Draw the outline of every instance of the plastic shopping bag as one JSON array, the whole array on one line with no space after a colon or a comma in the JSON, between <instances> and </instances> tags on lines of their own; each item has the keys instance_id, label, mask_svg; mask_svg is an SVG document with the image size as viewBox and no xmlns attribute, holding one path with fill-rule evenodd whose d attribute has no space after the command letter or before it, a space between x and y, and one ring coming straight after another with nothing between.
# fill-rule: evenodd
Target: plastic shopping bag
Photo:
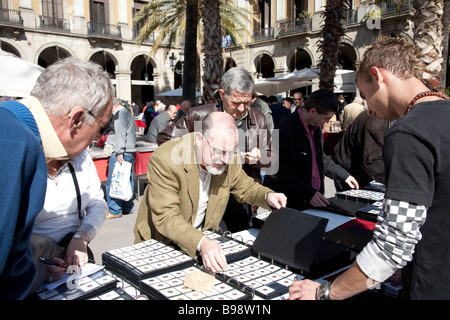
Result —
<instances>
[{"instance_id":1,"label":"plastic shopping bag","mask_svg":"<svg viewBox=\"0 0 450 320\"><path fill-rule=\"evenodd\" d=\"M114 168L112 175L110 186L110 190L109 194L111 198L121 199L122 200L127 201L131 199L133 195L133 191L131 188L130 178L131 174L131 163L126 161L121 162L123 163L116 162Z\"/></svg>"}]
</instances>

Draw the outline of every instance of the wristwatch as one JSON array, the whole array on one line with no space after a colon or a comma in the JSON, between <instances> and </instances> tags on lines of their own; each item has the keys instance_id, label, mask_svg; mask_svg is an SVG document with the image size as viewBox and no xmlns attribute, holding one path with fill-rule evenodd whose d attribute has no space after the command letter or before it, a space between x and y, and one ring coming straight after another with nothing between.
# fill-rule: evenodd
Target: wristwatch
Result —
<instances>
[{"instance_id":1,"label":"wristwatch","mask_svg":"<svg viewBox=\"0 0 450 320\"><path fill-rule=\"evenodd\" d=\"M330 295L330 289L332 282L324 282L317 288L316 293L316 299L319 300L331 300Z\"/></svg>"},{"instance_id":2,"label":"wristwatch","mask_svg":"<svg viewBox=\"0 0 450 320\"><path fill-rule=\"evenodd\" d=\"M79 233L77 233L71 238L77 239L81 239L85 241L87 243L89 243L88 239L83 235Z\"/></svg>"}]
</instances>

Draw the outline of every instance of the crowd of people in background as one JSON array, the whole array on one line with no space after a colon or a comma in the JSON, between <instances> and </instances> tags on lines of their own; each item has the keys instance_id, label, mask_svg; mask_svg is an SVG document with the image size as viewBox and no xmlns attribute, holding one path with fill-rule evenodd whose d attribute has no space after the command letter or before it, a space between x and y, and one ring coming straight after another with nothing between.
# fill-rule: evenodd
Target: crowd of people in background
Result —
<instances>
[{"instance_id":1,"label":"crowd of people in background","mask_svg":"<svg viewBox=\"0 0 450 320\"><path fill-rule=\"evenodd\" d=\"M141 120L145 126L143 130L145 138L151 142L156 143L156 135L166 127L186 114L191 107L201 103L192 102L188 100L180 100L180 102L175 104L166 104L160 100L146 102L141 105L134 102L123 101L122 106L132 114L135 119ZM291 96L279 95L273 95L268 97L263 95L255 96L251 106L256 108L266 116L266 120L269 130L273 130L280 120L304 105L308 96L299 91L291 91ZM359 114L367 109L362 98L352 93L345 94L336 94L339 104L338 110L328 123L323 124L322 129L324 132L333 131L340 131L345 132L348 127ZM154 123L153 133L148 133L154 118L164 113L164 116L158 118L158 124Z\"/></svg>"}]
</instances>

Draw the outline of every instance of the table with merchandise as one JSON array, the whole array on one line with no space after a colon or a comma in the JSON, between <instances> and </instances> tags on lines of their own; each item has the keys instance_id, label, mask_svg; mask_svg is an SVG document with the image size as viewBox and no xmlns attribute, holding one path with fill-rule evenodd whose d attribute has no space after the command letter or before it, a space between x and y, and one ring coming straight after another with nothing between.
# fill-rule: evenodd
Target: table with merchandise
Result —
<instances>
[{"instance_id":1,"label":"table with merchandise","mask_svg":"<svg viewBox=\"0 0 450 320\"><path fill-rule=\"evenodd\" d=\"M295 279L309 278L319 282L330 281L350 266L357 254L371 238L376 218L381 209L380 202L382 195L379 191L352 190L347 192L336 193L336 199L344 200L337 211L313 209L298 211L286 208L270 211L259 210L253 218L253 228L235 233L223 232L219 229L204 231L205 236L219 243L227 259L228 268L222 272L213 273L205 269L200 261L195 260L176 247L168 245L153 239L121 248L112 249L102 254L102 265L93 273L75 281L69 281L57 288L45 288L38 295L41 299L168 300L287 300L289 287ZM398 283L389 281L357 297L361 299L397 299L401 287ZM343 213L345 201L351 202L350 210L355 211ZM359 203L358 209L354 209L353 201Z\"/></svg>"}]
</instances>

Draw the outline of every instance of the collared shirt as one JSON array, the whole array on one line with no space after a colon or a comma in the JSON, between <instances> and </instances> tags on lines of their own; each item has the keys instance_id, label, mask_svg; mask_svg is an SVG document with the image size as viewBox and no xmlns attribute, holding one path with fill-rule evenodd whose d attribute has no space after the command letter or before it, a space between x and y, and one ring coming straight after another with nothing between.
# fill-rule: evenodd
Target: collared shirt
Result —
<instances>
[{"instance_id":1,"label":"collared shirt","mask_svg":"<svg viewBox=\"0 0 450 320\"><path fill-rule=\"evenodd\" d=\"M311 148L312 169L311 180L311 185L314 189L319 190L320 190L321 186L321 181L317 160L316 146L315 142L314 137L315 130L319 129L317 127L313 128L311 128L305 123L303 119L302 114L303 107L300 107L297 112L300 118L300 120L304 127L306 134L306 135L309 140Z\"/></svg>"},{"instance_id":2,"label":"collared shirt","mask_svg":"<svg viewBox=\"0 0 450 320\"><path fill-rule=\"evenodd\" d=\"M199 199L198 208L195 220L193 222L193 227L201 231L203 226L208 203L209 197L211 178L211 174L201 166L200 162L197 158L197 152L195 152L196 161L199 171ZM200 251L200 247L202 242L206 236L203 236L200 240L197 245L197 250Z\"/></svg>"},{"instance_id":3,"label":"collared shirt","mask_svg":"<svg viewBox=\"0 0 450 320\"><path fill-rule=\"evenodd\" d=\"M67 158L67 153L64 147L60 141L54 129L46 112L37 98L31 96L19 101L26 106L30 111L35 119L41 136L44 153L46 158Z\"/></svg>"},{"instance_id":4,"label":"collared shirt","mask_svg":"<svg viewBox=\"0 0 450 320\"><path fill-rule=\"evenodd\" d=\"M201 230L204 223L205 214L207 209L208 204L210 187L211 181L211 174L204 169L198 163L199 171L199 200L197 214L195 219L192 225L199 230Z\"/></svg>"},{"instance_id":5,"label":"collared shirt","mask_svg":"<svg viewBox=\"0 0 450 320\"><path fill-rule=\"evenodd\" d=\"M107 211L107 207L100 181L97 174L96 168L87 150L84 150L81 155L74 159L68 161L73 164L81 196L81 212L85 212L85 216L81 222L78 212L77 198L74 180L66 162L58 171L55 177L47 176L47 188L44 206L40 213L37 215L33 229L33 233L49 236L58 242L70 232L82 231L86 233L92 241L105 219Z\"/></svg>"},{"instance_id":6,"label":"collared shirt","mask_svg":"<svg viewBox=\"0 0 450 320\"><path fill-rule=\"evenodd\" d=\"M245 119L247 117L248 113L248 110L240 119L236 120L235 121L236 125L238 129L241 129L245 131L246 130L246 126Z\"/></svg>"}]
</instances>

